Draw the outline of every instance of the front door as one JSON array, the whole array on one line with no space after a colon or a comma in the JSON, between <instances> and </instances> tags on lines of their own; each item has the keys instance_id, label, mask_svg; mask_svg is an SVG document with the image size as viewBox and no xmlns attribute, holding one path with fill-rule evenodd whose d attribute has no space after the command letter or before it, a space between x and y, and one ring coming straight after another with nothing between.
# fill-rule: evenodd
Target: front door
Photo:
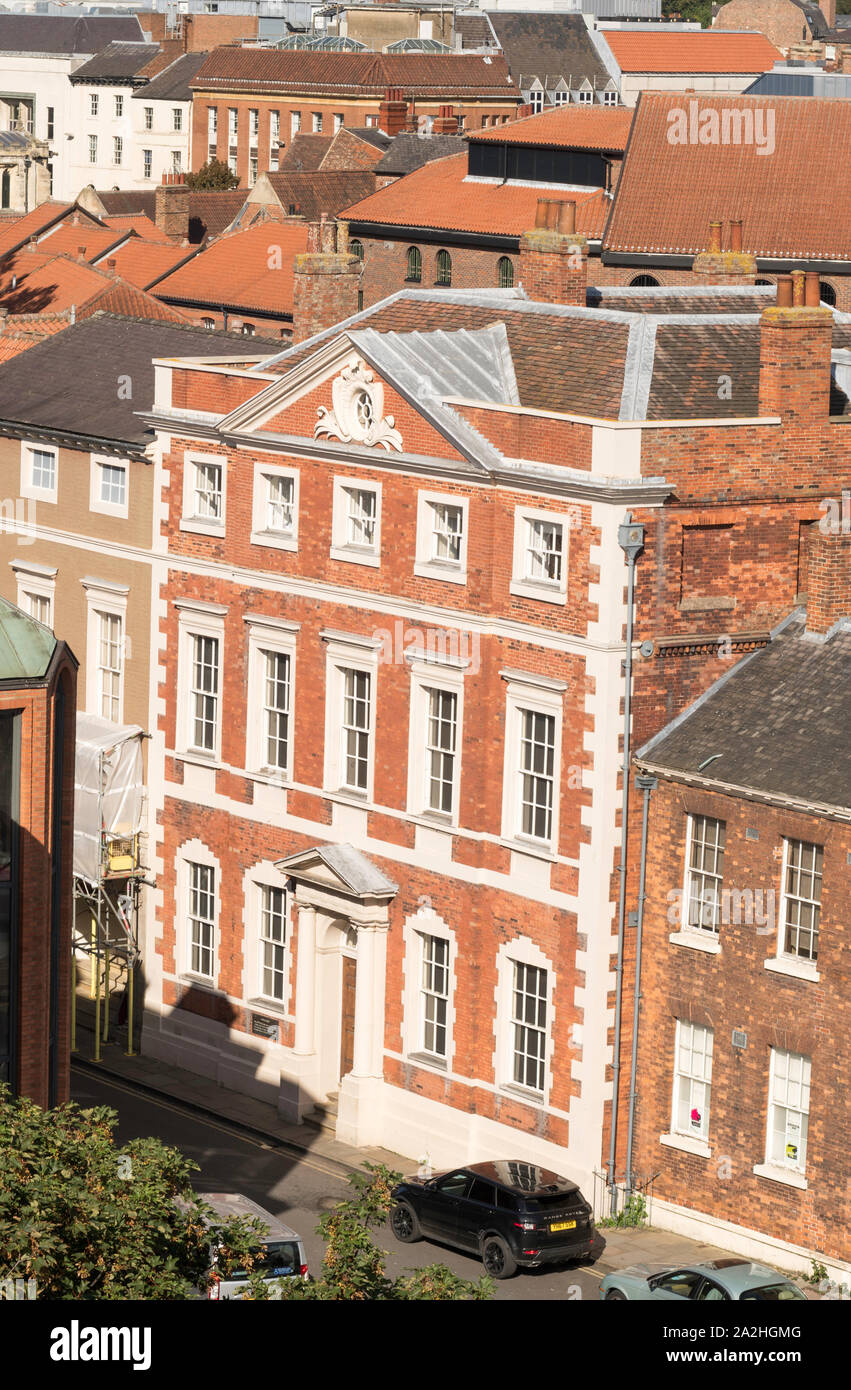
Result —
<instances>
[{"instance_id":1,"label":"front door","mask_svg":"<svg viewBox=\"0 0 851 1390\"><path fill-rule=\"evenodd\" d=\"M340 1048L340 1075L341 1079L352 1070L354 1049L355 1005L357 963L355 958L344 955L342 959L341 1041Z\"/></svg>"}]
</instances>

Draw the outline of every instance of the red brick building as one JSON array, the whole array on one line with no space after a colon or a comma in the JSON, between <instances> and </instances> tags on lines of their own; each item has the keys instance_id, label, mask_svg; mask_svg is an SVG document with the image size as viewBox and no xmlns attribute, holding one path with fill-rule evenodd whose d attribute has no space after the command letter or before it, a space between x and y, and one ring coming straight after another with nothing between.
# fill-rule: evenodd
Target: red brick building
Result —
<instances>
[{"instance_id":1,"label":"red brick building","mask_svg":"<svg viewBox=\"0 0 851 1390\"><path fill-rule=\"evenodd\" d=\"M158 809L158 921L148 945L147 1049L277 1103L298 1118L338 1095L337 1135L353 1143L376 1143L441 1164L510 1153L570 1172L600 1201L612 1089L614 980L619 925L618 858L628 581L635 565L634 642L653 640L652 656L634 656L631 738L643 744L717 679L720 643L730 663L765 645L805 585L806 538L824 496L837 494L847 458L847 397L831 390L831 354L848 330L820 307L765 307L765 291L728 287L626 295L629 308L587 307L582 239L543 224L521 237L519 275L530 294L445 290L402 291L336 327L353 306L349 256L330 247L301 259L309 337L260 365L162 361L151 419L158 432L161 717L152 754L152 801ZM623 1180L620 1131L614 1180Z\"/></svg>"},{"instance_id":2,"label":"red brick building","mask_svg":"<svg viewBox=\"0 0 851 1390\"><path fill-rule=\"evenodd\" d=\"M6 600L0 600L3 657L0 661L0 1080L47 1108L68 1101L69 1086L74 774L77 661L64 642L58 642L52 632Z\"/></svg>"},{"instance_id":3,"label":"red brick building","mask_svg":"<svg viewBox=\"0 0 851 1390\"><path fill-rule=\"evenodd\" d=\"M274 168L297 133L332 134L344 126L379 128L391 137L406 126L415 130L420 123L439 116L442 103L453 103L462 128L475 131L486 121L509 119L516 114L520 93L512 83L504 56L419 53L386 55L367 52L330 52L229 47L214 50L191 82L193 94L192 167L197 170L213 156L228 163L243 185L251 186L259 173Z\"/></svg>"},{"instance_id":4,"label":"red brick building","mask_svg":"<svg viewBox=\"0 0 851 1390\"><path fill-rule=\"evenodd\" d=\"M851 783L846 734L851 714L851 543L847 534L818 531L810 554L806 611L781 626L769 643L716 684L703 700L641 749L636 765L651 781L643 927L640 1023L632 1161L639 1184L652 1177L654 1221L663 1208L665 1224L771 1263L806 1268L810 1250L845 1275L851 1267L851 1209L845 1149L851 1114L843 1062L851 1037L846 919L851 883Z\"/></svg>"}]
</instances>

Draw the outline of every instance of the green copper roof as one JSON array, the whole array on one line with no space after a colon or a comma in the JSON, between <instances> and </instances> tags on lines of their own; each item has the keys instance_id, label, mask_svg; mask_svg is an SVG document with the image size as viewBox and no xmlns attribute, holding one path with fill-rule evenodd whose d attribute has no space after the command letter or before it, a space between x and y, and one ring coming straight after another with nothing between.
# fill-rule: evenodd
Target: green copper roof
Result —
<instances>
[{"instance_id":1,"label":"green copper roof","mask_svg":"<svg viewBox=\"0 0 851 1390\"><path fill-rule=\"evenodd\" d=\"M0 680L29 679L43 677L46 673L56 646L56 638L51 630L31 617L7 600L0 598Z\"/></svg>"}]
</instances>

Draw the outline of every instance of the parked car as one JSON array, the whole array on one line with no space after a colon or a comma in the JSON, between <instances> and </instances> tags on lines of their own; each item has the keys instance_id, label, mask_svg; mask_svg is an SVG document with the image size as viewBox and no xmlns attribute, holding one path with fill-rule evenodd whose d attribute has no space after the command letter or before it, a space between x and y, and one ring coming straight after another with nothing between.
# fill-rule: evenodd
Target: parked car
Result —
<instances>
[{"instance_id":1,"label":"parked car","mask_svg":"<svg viewBox=\"0 0 851 1390\"><path fill-rule=\"evenodd\" d=\"M264 1281L271 1284L280 1279L307 1279L309 1275L307 1259L302 1239L298 1234L252 1200L240 1194L228 1193L203 1193L199 1195L223 1221L239 1217L253 1217L261 1221L267 1230L261 1238L261 1254L255 1263L254 1269L262 1273ZM245 1270L237 1269L220 1278L215 1275L216 1252L214 1246L211 1250L211 1268L215 1276L207 1297L212 1300L243 1298L248 1290L248 1277Z\"/></svg>"},{"instance_id":2,"label":"parked car","mask_svg":"<svg viewBox=\"0 0 851 1390\"><path fill-rule=\"evenodd\" d=\"M742 1301L806 1301L806 1296L796 1285L769 1267L742 1259L729 1258L673 1269L669 1267L632 1266L605 1276L600 1287L600 1298L609 1301L636 1300Z\"/></svg>"},{"instance_id":3,"label":"parked car","mask_svg":"<svg viewBox=\"0 0 851 1390\"><path fill-rule=\"evenodd\" d=\"M480 1256L487 1274L497 1279L509 1278L517 1269L576 1260L590 1254L595 1238L592 1211L575 1182L534 1164L506 1160L480 1163L445 1171L429 1177L410 1177L394 1188L391 1227L398 1240L408 1243L426 1237Z\"/></svg>"}]
</instances>

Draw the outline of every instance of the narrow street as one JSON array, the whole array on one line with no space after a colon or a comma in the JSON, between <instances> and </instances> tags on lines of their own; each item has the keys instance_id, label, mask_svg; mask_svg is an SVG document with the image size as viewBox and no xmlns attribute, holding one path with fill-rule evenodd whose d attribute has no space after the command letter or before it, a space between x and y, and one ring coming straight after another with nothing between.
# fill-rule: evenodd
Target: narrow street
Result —
<instances>
[{"instance_id":1,"label":"narrow street","mask_svg":"<svg viewBox=\"0 0 851 1390\"><path fill-rule=\"evenodd\" d=\"M194 1183L198 1191L236 1191L250 1197L298 1231L305 1241L311 1273L319 1275L324 1244L315 1230L323 1213L349 1194L347 1184L312 1155L296 1161L289 1155L245 1137L220 1122L205 1120L183 1110L176 1101L154 1100L107 1076L95 1077L72 1067L72 1098L83 1106L107 1105L119 1112L118 1143L124 1143L136 1136L155 1136L179 1149L201 1167ZM496 1300L503 1301L596 1299L601 1275L585 1268L560 1268L522 1274L496 1285ZM387 1270L392 1278L413 1267L442 1262L463 1278L476 1279L483 1273L479 1262L461 1253L427 1242L402 1247L386 1227L376 1241L388 1251Z\"/></svg>"}]
</instances>

